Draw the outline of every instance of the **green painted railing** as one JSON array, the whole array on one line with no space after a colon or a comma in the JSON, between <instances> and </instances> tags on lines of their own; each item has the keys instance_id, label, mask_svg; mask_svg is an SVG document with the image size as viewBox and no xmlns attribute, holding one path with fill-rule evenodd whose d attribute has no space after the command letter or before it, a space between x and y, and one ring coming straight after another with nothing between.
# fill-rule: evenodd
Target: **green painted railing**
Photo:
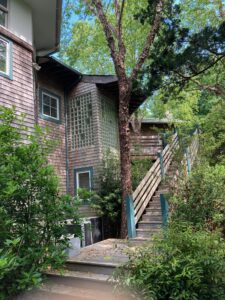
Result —
<instances>
[{"instance_id":1,"label":"green painted railing","mask_svg":"<svg viewBox=\"0 0 225 300\"><path fill-rule=\"evenodd\" d=\"M160 202L161 206L162 220L162 225L164 229L167 227L169 216L169 207L168 202L165 195L164 194L160 194Z\"/></svg>"}]
</instances>

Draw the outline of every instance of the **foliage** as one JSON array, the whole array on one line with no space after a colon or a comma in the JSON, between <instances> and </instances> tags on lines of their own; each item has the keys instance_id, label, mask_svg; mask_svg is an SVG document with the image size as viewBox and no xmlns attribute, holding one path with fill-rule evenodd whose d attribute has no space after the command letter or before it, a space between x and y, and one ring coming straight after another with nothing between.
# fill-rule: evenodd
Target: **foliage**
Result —
<instances>
[{"instance_id":1,"label":"foliage","mask_svg":"<svg viewBox=\"0 0 225 300\"><path fill-rule=\"evenodd\" d=\"M63 48L61 54L70 65L73 66L82 72L92 74L114 74L114 67L101 25L97 18L90 16L90 14L85 7L84 1L67 1L67 5L70 9L70 13L75 16L74 19L71 15L69 18L73 19L70 38L65 40L66 47ZM126 62L128 70L132 69L144 44L145 38L149 29L149 24L142 24L133 16L136 14L147 6L147 0L141 1L129 0L125 2L124 13L122 20L123 31L123 35L125 42L126 50ZM108 2L106 10L108 19L114 24L115 22L115 16L114 5ZM64 20L65 26L68 25L68 15ZM63 37L67 37L67 31L65 31L65 35L63 32Z\"/></svg>"},{"instance_id":2,"label":"foliage","mask_svg":"<svg viewBox=\"0 0 225 300\"><path fill-rule=\"evenodd\" d=\"M132 178L132 182L133 190L135 190L139 184L151 167L152 165L152 160L149 158L143 158L145 159L140 159L132 160L131 165Z\"/></svg>"},{"instance_id":3,"label":"foliage","mask_svg":"<svg viewBox=\"0 0 225 300\"><path fill-rule=\"evenodd\" d=\"M217 163L225 164L225 105L224 101L219 101L211 110L205 119L202 125L202 132L203 130L202 139L202 153L206 158L209 162L209 163L213 165Z\"/></svg>"},{"instance_id":4,"label":"foliage","mask_svg":"<svg viewBox=\"0 0 225 300\"><path fill-rule=\"evenodd\" d=\"M23 126L21 118L15 115L15 111L7 108L0 107L0 194L0 250L1 279L0 290L1 299L7 298L11 295L40 282L41 272L49 267L56 268L63 264L65 257L65 249L67 246L67 233L64 225L64 221L69 218L75 223L79 223L79 219L76 201L68 196L60 196L58 186L58 180L54 173L53 167L49 166L47 160L47 156L49 152L49 145L40 128L33 134L28 134L25 127ZM26 138L28 142L24 142Z\"/></svg>"},{"instance_id":5,"label":"foliage","mask_svg":"<svg viewBox=\"0 0 225 300\"><path fill-rule=\"evenodd\" d=\"M132 253L129 262L122 266L116 276L118 280L118 285L130 289L135 296L135 299L161 300L169 299L178 300L182 299L189 300L217 300L224 299L225 295L225 263L224 259L225 251L225 243L218 234L202 231L197 231L183 223L176 226L173 224L165 234L164 239L158 240L152 245L148 247L142 247Z\"/></svg>"},{"instance_id":6,"label":"foliage","mask_svg":"<svg viewBox=\"0 0 225 300\"><path fill-rule=\"evenodd\" d=\"M190 28L193 31L198 33L199 29L203 28L207 26L216 26L220 24L224 19L224 14L225 12L223 6L224 6L223 1L224 0L213 0L215 1L207 0L182 0L181 2L180 0L181 12L181 19L184 25L185 25Z\"/></svg>"},{"instance_id":7,"label":"foliage","mask_svg":"<svg viewBox=\"0 0 225 300\"><path fill-rule=\"evenodd\" d=\"M120 216L121 210L121 196L120 173L120 164L118 154L115 153L109 150L107 150L104 155L103 160L103 165L102 174L100 178L100 188L99 197L92 198L92 206L98 213L100 215L109 219L113 223L117 222Z\"/></svg>"},{"instance_id":8,"label":"foliage","mask_svg":"<svg viewBox=\"0 0 225 300\"><path fill-rule=\"evenodd\" d=\"M173 208L172 220L175 222L183 221L191 223L196 228L205 228L214 231L216 228L224 231L225 221L225 197L224 193L225 179L225 167L221 165L210 166L206 163L201 163L196 169L192 171L191 175L187 183L180 187L179 195L173 197L170 201Z\"/></svg>"}]
</instances>

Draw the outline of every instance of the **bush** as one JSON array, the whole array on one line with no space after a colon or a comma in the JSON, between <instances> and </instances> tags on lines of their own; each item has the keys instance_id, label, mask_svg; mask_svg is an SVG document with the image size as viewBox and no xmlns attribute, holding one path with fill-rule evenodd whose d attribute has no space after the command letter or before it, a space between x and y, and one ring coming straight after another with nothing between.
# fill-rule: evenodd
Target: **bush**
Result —
<instances>
[{"instance_id":1,"label":"bush","mask_svg":"<svg viewBox=\"0 0 225 300\"><path fill-rule=\"evenodd\" d=\"M132 180L132 184L133 190L135 190L151 167L153 163L151 159L149 158L143 158L145 159L140 159L132 160L131 166Z\"/></svg>"},{"instance_id":2,"label":"bush","mask_svg":"<svg viewBox=\"0 0 225 300\"><path fill-rule=\"evenodd\" d=\"M22 124L21 119L16 117L13 110L0 107L0 211L0 299L9 298L14 294L22 290L40 282L41 278L41 272L49 267L56 268L62 265L65 259L65 249L68 245L67 234L64 222L68 218L73 219L74 223L79 223L77 203L74 199L67 196L60 196L58 186L58 180L54 173L53 167L48 165L47 158L50 146L41 130L37 129L35 133L29 136ZM28 144L23 142L25 135L28 140ZM15 126L12 124L20 124Z\"/></svg>"},{"instance_id":3,"label":"bush","mask_svg":"<svg viewBox=\"0 0 225 300\"><path fill-rule=\"evenodd\" d=\"M170 201L173 210L172 219L175 222L183 221L189 222L194 226L198 228L205 228L212 231L212 230L221 229L225 235L225 195L224 191L225 181L225 167L221 165L210 166L202 163L192 172L186 184L182 187L180 189L178 196L171 198Z\"/></svg>"},{"instance_id":4,"label":"bush","mask_svg":"<svg viewBox=\"0 0 225 300\"><path fill-rule=\"evenodd\" d=\"M91 198L91 206L95 209L99 216L102 216L103 221L104 225L104 238L115 237L119 236L120 223L121 209L121 202L122 196L120 176L120 165L119 156L115 153L108 150L104 153L103 163L102 174L100 178L100 190L98 194L93 194Z\"/></svg>"},{"instance_id":5,"label":"bush","mask_svg":"<svg viewBox=\"0 0 225 300\"><path fill-rule=\"evenodd\" d=\"M177 226L173 226L166 232L163 240L157 240L152 246L141 248L131 255L130 261L120 268L116 276L119 281L118 285L121 287L129 288L136 297L140 299L157 300L173 299L174 300L182 299L189 300L218 300L225 299L225 262L224 258L225 252L225 244L221 237L217 234L203 231L196 231L191 227L186 227L186 225L180 224Z\"/></svg>"}]
</instances>

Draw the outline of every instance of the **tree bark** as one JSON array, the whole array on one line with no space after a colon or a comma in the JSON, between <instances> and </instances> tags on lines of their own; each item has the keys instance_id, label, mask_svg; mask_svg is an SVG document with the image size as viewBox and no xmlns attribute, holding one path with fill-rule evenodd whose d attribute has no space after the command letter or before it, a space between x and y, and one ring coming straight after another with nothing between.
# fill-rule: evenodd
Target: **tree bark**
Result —
<instances>
[{"instance_id":1,"label":"tree bark","mask_svg":"<svg viewBox=\"0 0 225 300\"><path fill-rule=\"evenodd\" d=\"M130 152L129 110L132 87L132 83L136 78L148 55L149 55L150 49L159 31L164 0L157 0L156 5L155 15L149 30L144 47L129 78L126 74L125 58L126 54L126 48L124 42L122 30L122 17L124 8L125 0L122 1L121 6L117 0L114 1L116 14L117 23L116 27L111 23L109 21L103 8L103 0L90 0L92 5L86 0L84 0L86 4L90 9L98 18L101 22L107 43L110 50L118 80L119 90L119 124L120 146L121 172L122 196L121 231L121 238L126 238L127 234L127 226L125 200L126 195L132 193L131 171Z\"/></svg>"},{"instance_id":2,"label":"tree bark","mask_svg":"<svg viewBox=\"0 0 225 300\"><path fill-rule=\"evenodd\" d=\"M131 91L132 87L130 82L125 77L119 80L119 123L120 145L120 149L121 171L122 197L123 201L122 200L121 215L121 238L126 238L127 234L127 225L125 201L126 195L132 193L131 167L130 154L130 141L129 118L129 104L131 95Z\"/></svg>"}]
</instances>

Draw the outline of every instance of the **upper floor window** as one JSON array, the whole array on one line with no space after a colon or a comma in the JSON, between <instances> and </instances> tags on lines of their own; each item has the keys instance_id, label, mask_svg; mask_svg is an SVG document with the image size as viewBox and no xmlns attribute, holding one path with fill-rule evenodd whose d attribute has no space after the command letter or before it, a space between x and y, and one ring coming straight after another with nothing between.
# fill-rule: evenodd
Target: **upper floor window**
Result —
<instances>
[{"instance_id":1,"label":"upper floor window","mask_svg":"<svg viewBox=\"0 0 225 300\"><path fill-rule=\"evenodd\" d=\"M6 76L7 77L11 77L11 59L12 61L11 52L11 42L5 39L0 36L0 75Z\"/></svg>"},{"instance_id":2,"label":"upper floor window","mask_svg":"<svg viewBox=\"0 0 225 300\"><path fill-rule=\"evenodd\" d=\"M60 97L50 92L43 90L41 90L40 93L40 109L42 118L52 121L60 122Z\"/></svg>"},{"instance_id":3,"label":"upper floor window","mask_svg":"<svg viewBox=\"0 0 225 300\"><path fill-rule=\"evenodd\" d=\"M0 0L0 25L5 26L6 26L7 22L7 16L8 15L7 2L9 1L5 0Z\"/></svg>"}]
</instances>

